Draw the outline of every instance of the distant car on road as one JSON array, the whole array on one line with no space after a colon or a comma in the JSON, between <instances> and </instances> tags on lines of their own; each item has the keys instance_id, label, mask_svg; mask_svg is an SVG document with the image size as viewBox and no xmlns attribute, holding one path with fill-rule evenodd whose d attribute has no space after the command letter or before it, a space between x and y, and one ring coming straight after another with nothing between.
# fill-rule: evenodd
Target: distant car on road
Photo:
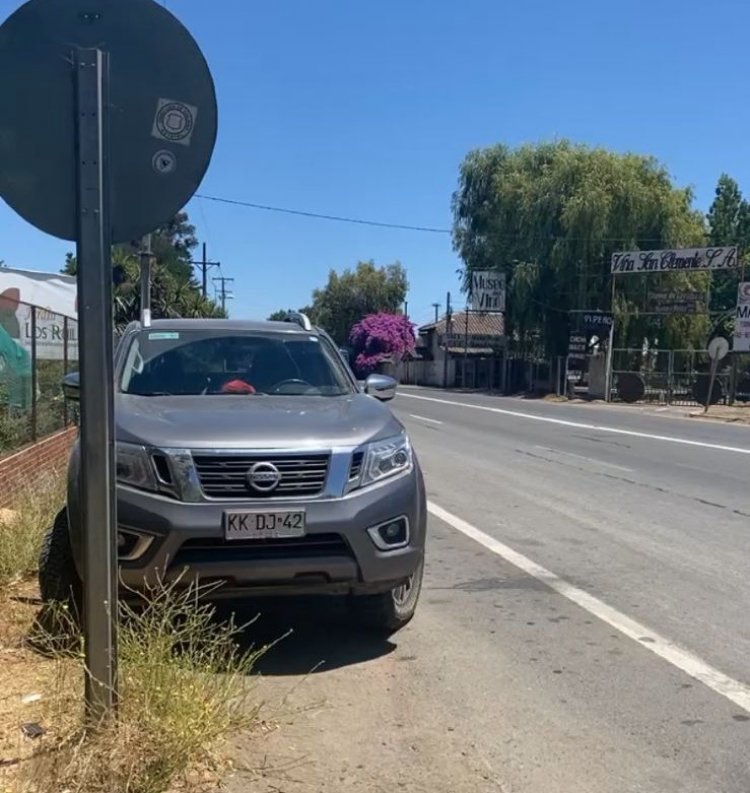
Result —
<instances>
[{"instance_id":1,"label":"distant car on road","mask_svg":"<svg viewBox=\"0 0 750 793\"><path fill-rule=\"evenodd\" d=\"M158 320L146 328L135 322L124 333L115 349L115 398L118 549L121 579L126 591L173 580L221 582L216 594L229 599L260 595L327 593L345 595L360 622L385 632L397 631L413 617L421 589L426 531L426 499L422 472L406 431L384 402L395 396L396 381L376 374L360 385L339 350L325 332L312 326L306 316L294 313L286 323L219 320ZM80 603L83 543L78 482L82 450L77 442L70 459L67 505L46 537L40 563L40 584L44 600ZM77 398L78 373L65 379L67 397Z\"/></svg>"}]
</instances>

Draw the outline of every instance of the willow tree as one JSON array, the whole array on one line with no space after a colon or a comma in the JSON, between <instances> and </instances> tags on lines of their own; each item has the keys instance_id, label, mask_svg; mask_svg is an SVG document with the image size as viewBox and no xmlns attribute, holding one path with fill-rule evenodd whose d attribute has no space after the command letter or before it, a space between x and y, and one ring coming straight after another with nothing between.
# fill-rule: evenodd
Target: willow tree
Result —
<instances>
[{"instance_id":1,"label":"willow tree","mask_svg":"<svg viewBox=\"0 0 750 793\"><path fill-rule=\"evenodd\" d=\"M652 249L700 245L705 238L704 219L692 206L692 191L674 186L668 172L652 157L617 153L561 141L512 149L503 145L470 152L460 167L459 185L452 202L454 246L464 262L465 288L473 270L491 269L505 273L508 285L506 325L512 343L520 350L546 355L564 354L573 309L610 309L610 257L615 250ZM631 276L618 279L618 343L639 343L643 337L657 335L664 344L700 344L706 331L706 321L698 317L653 318L642 316L647 288L659 282L659 288L686 287L704 291L707 275L698 273L686 275Z\"/></svg>"}]
</instances>

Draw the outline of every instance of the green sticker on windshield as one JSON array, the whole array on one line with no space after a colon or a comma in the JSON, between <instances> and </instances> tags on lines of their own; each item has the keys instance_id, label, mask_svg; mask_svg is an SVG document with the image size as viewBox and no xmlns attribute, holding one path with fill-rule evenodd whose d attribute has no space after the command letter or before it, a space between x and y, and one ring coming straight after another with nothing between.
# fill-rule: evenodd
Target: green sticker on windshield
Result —
<instances>
[{"instance_id":1,"label":"green sticker on windshield","mask_svg":"<svg viewBox=\"0 0 750 793\"><path fill-rule=\"evenodd\" d=\"M179 340L179 332L151 332L148 337L150 341L165 340Z\"/></svg>"}]
</instances>

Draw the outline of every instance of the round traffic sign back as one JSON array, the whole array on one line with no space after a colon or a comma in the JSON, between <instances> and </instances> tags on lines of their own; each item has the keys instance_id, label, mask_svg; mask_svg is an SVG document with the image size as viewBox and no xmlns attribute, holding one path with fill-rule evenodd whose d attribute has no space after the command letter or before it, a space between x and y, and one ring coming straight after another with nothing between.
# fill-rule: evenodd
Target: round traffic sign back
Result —
<instances>
[{"instance_id":1,"label":"round traffic sign back","mask_svg":"<svg viewBox=\"0 0 750 793\"><path fill-rule=\"evenodd\" d=\"M709 342L707 350L709 358L713 361L721 361L728 353L730 348L729 343L724 337L717 336Z\"/></svg>"},{"instance_id":2,"label":"round traffic sign back","mask_svg":"<svg viewBox=\"0 0 750 793\"><path fill-rule=\"evenodd\" d=\"M69 240L76 238L76 95L72 53L77 48L98 48L109 53L110 68L108 101L110 213L113 243L137 239L166 222L187 203L197 189L210 162L217 134L217 108L213 80L199 46L178 20L154 0L30 0L7 19L0 30L0 196L25 219L47 233Z\"/></svg>"}]
</instances>

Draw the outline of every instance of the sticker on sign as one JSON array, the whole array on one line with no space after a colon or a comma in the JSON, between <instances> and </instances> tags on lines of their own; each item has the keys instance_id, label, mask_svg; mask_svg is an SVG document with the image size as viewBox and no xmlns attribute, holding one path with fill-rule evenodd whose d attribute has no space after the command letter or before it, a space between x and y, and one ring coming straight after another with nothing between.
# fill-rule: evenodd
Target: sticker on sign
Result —
<instances>
[{"instance_id":1,"label":"sticker on sign","mask_svg":"<svg viewBox=\"0 0 750 793\"><path fill-rule=\"evenodd\" d=\"M169 174L175 171L177 164L176 156L171 152L167 150L160 150L152 157L152 166L157 173L164 174Z\"/></svg>"},{"instance_id":2,"label":"sticker on sign","mask_svg":"<svg viewBox=\"0 0 750 793\"><path fill-rule=\"evenodd\" d=\"M473 311L488 313L494 312L499 313L505 312L506 279L505 274L493 271L476 271L471 274L470 304Z\"/></svg>"},{"instance_id":3,"label":"sticker on sign","mask_svg":"<svg viewBox=\"0 0 750 793\"><path fill-rule=\"evenodd\" d=\"M198 108L183 102L160 98L158 102L152 130L152 136L158 139L186 146L190 145L195 127L198 112Z\"/></svg>"}]
</instances>

